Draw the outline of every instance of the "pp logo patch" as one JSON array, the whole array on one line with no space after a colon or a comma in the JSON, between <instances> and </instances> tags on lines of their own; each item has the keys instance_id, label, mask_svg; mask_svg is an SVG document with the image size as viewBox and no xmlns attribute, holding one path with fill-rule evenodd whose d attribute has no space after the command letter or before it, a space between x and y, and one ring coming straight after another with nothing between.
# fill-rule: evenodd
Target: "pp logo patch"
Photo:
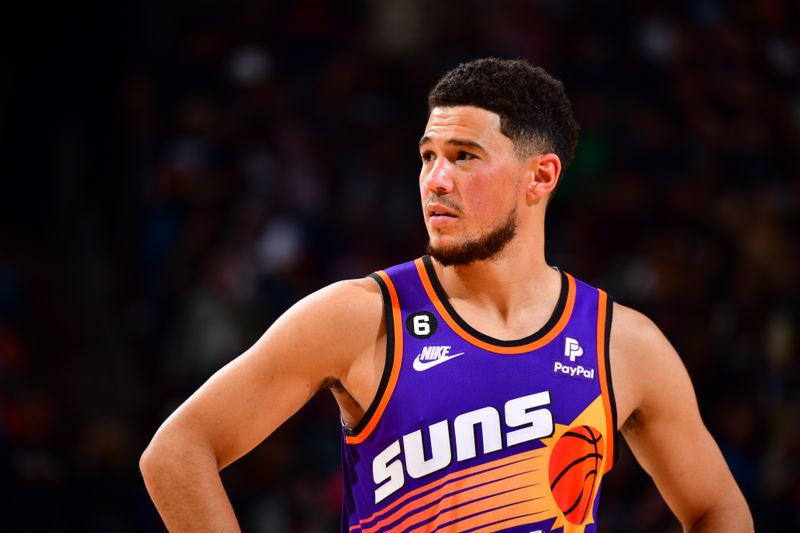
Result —
<instances>
[{"instance_id":1,"label":"pp logo patch","mask_svg":"<svg viewBox=\"0 0 800 533\"><path fill-rule=\"evenodd\" d=\"M433 314L427 311L419 311L408 316L406 322L406 328L412 336L423 339L426 339L430 337L436 332L438 325L437 320Z\"/></svg>"},{"instance_id":2,"label":"pp logo patch","mask_svg":"<svg viewBox=\"0 0 800 533\"><path fill-rule=\"evenodd\" d=\"M581 357L584 352L578 341L575 339L570 337L566 337L565 341L565 345L564 356L569 358L572 363L574 363L577 357Z\"/></svg>"}]
</instances>

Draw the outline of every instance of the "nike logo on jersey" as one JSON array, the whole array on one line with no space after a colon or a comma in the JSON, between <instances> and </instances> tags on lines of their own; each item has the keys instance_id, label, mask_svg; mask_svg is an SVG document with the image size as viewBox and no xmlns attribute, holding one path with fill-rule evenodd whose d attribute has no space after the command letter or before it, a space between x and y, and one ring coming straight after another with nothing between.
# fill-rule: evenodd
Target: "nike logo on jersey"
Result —
<instances>
[{"instance_id":1,"label":"nike logo on jersey","mask_svg":"<svg viewBox=\"0 0 800 533\"><path fill-rule=\"evenodd\" d=\"M417 355L413 362L413 368L417 371L424 371L435 366L465 354L462 352L455 354L448 354L452 346L427 346L423 348L421 353Z\"/></svg>"}]
</instances>

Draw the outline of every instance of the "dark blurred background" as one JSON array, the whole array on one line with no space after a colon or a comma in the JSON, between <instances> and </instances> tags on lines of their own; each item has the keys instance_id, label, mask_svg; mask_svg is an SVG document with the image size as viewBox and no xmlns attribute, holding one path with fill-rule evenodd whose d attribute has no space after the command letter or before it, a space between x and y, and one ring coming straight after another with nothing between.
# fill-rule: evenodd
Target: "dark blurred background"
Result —
<instances>
[{"instance_id":1,"label":"dark blurred background","mask_svg":"<svg viewBox=\"0 0 800 533\"><path fill-rule=\"evenodd\" d=\"M680 351L696 387L702 412L750 503L760 532L800 529L800 366L798 362L800 219L800 21L796 2L698 0L673 2L352 0L143 1L9 5L0 19L0 126L3 135L0 202L0 529L6 531L159 531L162 527L137 471L139 455L162 420L213 372L249 346L289 304L326 284L420 256L425 240L418 202L416 142L426 124L425 93L445 70L465 60L487 55L528 58L563 79L582 128L578 152L549 211L548 260L652 317ZM338 421L334 400L323 394L255 451L222 474L245 531L336 531L340 496ZM625 449L604 490L600 519L607 532L663 532L680 530L650 481Z\"/></svg>"}]
</instances>

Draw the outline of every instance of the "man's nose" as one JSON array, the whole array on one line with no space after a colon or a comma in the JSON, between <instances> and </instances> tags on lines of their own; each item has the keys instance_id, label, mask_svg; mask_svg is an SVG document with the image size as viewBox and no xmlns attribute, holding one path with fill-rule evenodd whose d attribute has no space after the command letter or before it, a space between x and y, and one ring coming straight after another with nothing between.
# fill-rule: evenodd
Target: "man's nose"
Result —
<instances>
[{"instance_id":1,"label":"man's nose","mask_svg":"<svg viewBox=\"0 0 800 533\"><path fill-rule=\"evenodd\" d=\"M428 174L425 178L425 185L428 190L437 194L445 194L451 192L453 188L452 165L446 158L438 158Z\"/></svg>"}]
</instances>

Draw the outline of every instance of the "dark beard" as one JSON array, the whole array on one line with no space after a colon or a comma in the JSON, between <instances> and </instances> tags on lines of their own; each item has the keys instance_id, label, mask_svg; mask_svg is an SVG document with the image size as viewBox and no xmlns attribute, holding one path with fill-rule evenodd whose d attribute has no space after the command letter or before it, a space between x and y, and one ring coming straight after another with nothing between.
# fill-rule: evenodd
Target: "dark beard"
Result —
<instances>
[{"instance_id":1,"label":"dark beard","mask_svg":"<svg viewBox=\"0 0 800 533\"><path fill-rule=\"evenodd\" d=\"M464 266L477 261L487 260L499 254L514 237L517 231L516 206L504 222L487 234L482 236L477 239L459 244L451 248L443 249L433 247L429 241L426 247L426 252L444 266Z\"/></svg>"}]
</instances>

